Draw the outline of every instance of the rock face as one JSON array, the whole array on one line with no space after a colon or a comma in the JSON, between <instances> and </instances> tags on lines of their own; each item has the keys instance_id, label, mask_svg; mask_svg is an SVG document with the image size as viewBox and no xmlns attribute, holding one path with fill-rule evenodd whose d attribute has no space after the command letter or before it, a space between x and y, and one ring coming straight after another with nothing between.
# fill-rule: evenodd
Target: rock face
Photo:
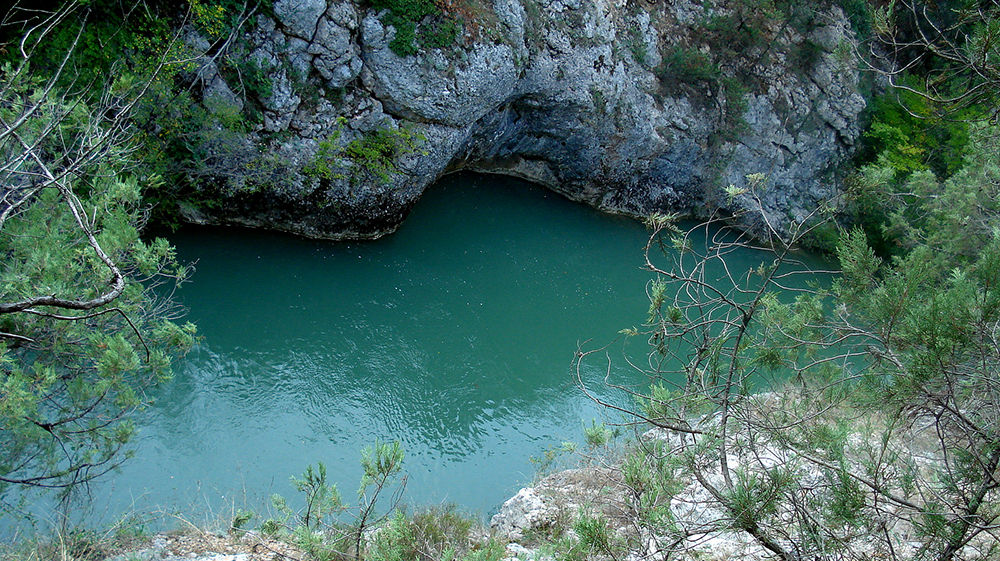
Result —
<instances>
[{"instance_id":1,"label":"rock face","mask_svg":"<svg viewBox=\"0 0 1000 561\"><path fill-rule=\"evenodd\" d=\"M840 9L832 6L804 21L779 18L748 21L748 15L725 5L682 0L650 4L612 0L501 0L461 12L477 15L453 19L462 25L458 40L448 48L422 48L401 58L390 46L398 32L384 12L337 0L277 0L273 18L259 17L234 56L243 60L264 86L254 89L223 82L209 60L199 73L208 99L225 100L244 90L245 102L260 109L260 122L233 143L241 166L193 178L211 209L186 206L183 214L191 221L268 227L321 238L373 238L395 229L428 185L447 173L463 169L515 176L539 183L568 197L608 211L636 216L665 211L704 216L717 211L756 207L757 228L766 222L780 232L838 194L837 167L852 150L864 101L857 91L858 74L850 25ZM729 201L721 191L726 186L747 187L747 174L767 175L762 188ZM736 30L753 27L752 42Z\"/></svg>"}]
</instances>

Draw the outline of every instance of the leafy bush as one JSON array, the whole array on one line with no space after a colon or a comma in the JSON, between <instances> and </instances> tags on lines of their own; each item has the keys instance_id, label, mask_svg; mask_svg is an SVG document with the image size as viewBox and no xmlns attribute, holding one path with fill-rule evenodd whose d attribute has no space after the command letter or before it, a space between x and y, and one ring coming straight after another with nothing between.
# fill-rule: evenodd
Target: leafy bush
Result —
<instances>
[{"instance_id":1,"label":"leafy bush","mask_svg":"<svg viewBox=\"0 0 1000 561\"><path fill-rule=\"evenodd\" d=\"M755 8L749 13L738 12L728 15L718 15L710 17L705 21L700 29L703 41L711 45L714 51L720 52L724 57L729 58L740 56L746 51L763 44L765 37L762 21L765 17L760 9Z\"/></svg>"},{"instance_id":2,"label":"leafy bush","mask_svg":"<svg viewBox=\"0 0 1000 561\"><path fill-rule=\"evenodd\" d=\"M369 561L412 561L417 559L417 550L415 546L412 530L405 515L402 511L397 511L384 526L378 530L369 546L367 557Z\"/></svg>"},{"instance_id":3,"label":"leafy bush","mask_svg":"<svg viewBox=\"0 0 1000 561\"><path fill-rule=\"evenodd\" d=\"M258 100L266 100L272 96L274 84L269 74L269 70L257 59L253 57L239 57L234 60L230 58L226 59L220 69L229 84L242 86L243 91Z\"/></svg>"},{"instance_id":4,"label":"leafy bush","mask_svg":"<svg viewBox=\"0 0 1000 561\"><path fill-rule=\"evenodd\" d=\"M460 26L453 15L444 11L433 0L373 0L371 4L373 8L389 11L382 19L382 23L395 28L396 34L389 45L390 49L399 56L403 57L417 54L420 47L429 48L446 48L455 44L460 32Z\"/></svg>"},{"instance_id":5,"label":"leafy bush","mask_svg":"<svg viewBox=\"0 0 1000 561\"><path fill-rule=\"evenodd\" d=\"M131 415L146 405L146 389L170 379L172 359L192 346L195 327L175 325L172 304L153 289L164 283L180 283L190 271L176 262L174 249L163 239L143 240L139 233L146 220L141 198L142 189L161 180L154 175L134 175L128 111L143 85L122 79L99 91L62 90L60 75L35 74L28 60L16 65L0 64L0 152L5 158L0 174L3 193L0 217L0 406L0 497L13 487L57 489L67 493L118 467L130 454L127 448L135 430ZM24 38L28 51L46 41L37 35ZM105 102L89 106L82 98L92 97ZM68 65L74 53L61 53Z\"/></svg>"},{"instance_id":6,"label":"leafy bush","mask_svg":"<svg viewBox=\"0 0 1000 561\"><path fill-rule=\"evenodd\" d=\"M666 54L658 70L661 78L668 77L674 80L686 83L708 82L713 83L721 77L721 71L708 54L697 49L679 46L674 46Z\"/></svg>"},{"instance_id":7,"label":"leafy bush","mask_svg":"<svg viewBox=\"0 0 1000 561\"><path fill-rule=\"evenodd\" d=\"M375 178L382 183L388 183L394 174L400 171L396 163L397 157L414 152L425 139L423 135L407 127L401 127L396 129L384 128L365 133L343 146L338 141L341 135L339 128L325 141L321 142L316 156L302 168L302 172L307 175L324 179L335 179L343 177L348 166L361 170L366 176Z\"/></svg>"},{"instance_id":8,"label":"leafy bush","mask_svg":"<svg viewBox=\"0 0 1000 561\"><path fill-rule=\"evenodd\" d=\"M629 28L626 43L636 63L644 67L648 64L648 54L645 41L638 26L633 25Z\"/></svg>"},{"instance_id":9,"label":"leafy bush","mask_svg":"<svg viewBox=\"0 0 1000 561\"><path fill-rule=\"evenodd\" d=\"M842 234L838 255L843 274L827 288L805 282L795 291L793 275L814 276L808 269L790 270L788 239L774 244L767 263L748 273L733 274L728 257L735 248L755 245L736 235L727 236L705 224L687 232L670 231L662 218L649 221L657 229L646 248L646 265L656 273L647 288L652 313L641 334L652 344L643 371L655 384L635 416L657 427L663 444L641 443L643 455L627 458L620 469L629 498L625 514L641 535L665 536L659 553L668 558L718 532L740 532L778 559L866 556L875 558L909 540L910 546L896 558L951 560L967 556L996 557L996 537L988 531L998 519L993 497L1000 458L998 383L1000 300L1000 198L1000 136L995 128L976 131L964 168L942 183L928 170L913 172L896 192L887 222L900 245L893 260L880 260L859 228ZM677 481L718 509L722 516L673 518L669 508ZM592 517L577 524L577 532L593 548L615 557L599 522ZM775 370L792 378L781 392L766 381ZM590 353L607 361L607 347L577 354L577 372ZM708 405L707 415L692 414L692 401ZM792 227L793 245L803 230ZM759 205L743 212L762 212Z\"/></svg>"},{"instance_id":10,"label":"leafy bush","mask_svg":"<svg viewBox=\"0 0 1000 561\"><path fill-rule=\"evenodd\" d=\"M342 149L338 143L341 133L340 129L336 129L328 139L319 143L319 148L314 158L302 168L302 173L308 176L331 180L343 176L337 170L340 164L340 157L342 153Z\"/></svg>"},{"instance_id":11,"label":"leafy bush","mask_svg":"<svg viewBox=\"0 0 1000 561\"><path fill-rule=\"evenodd\" d=\"M396 34L390 42L389 46L392 51L401 57L411 56L418 53L419 49L415 44L417 24L411 21L391 17L382 20L388 25L392 25L396 30Z\"/></svg>"},{"instance_id":12,"label":"leafy bush","mask_svg":"<svg viewBox=\"0 0 1000 561\"><path fill-rule=\"evenodd\" d=\"M866 0L838 0L839 5L847 16L851 23L854 32L857 38L861 41L867 40L871 36L872 30L872 21L871 8Z\"/></svg>"},{"instance_id":13,"label":"leafy bush","mask_svg":"<svg viewBox=\"0 0 1000 561\"><path fill-rule=\"evenodd\" d=\"M717 139L731 141L735 140L749 129L743 117L747 107L746 96L749 90L746 86L737 79L726 77L721 80L721 85L723 89L726 102L723 125Z\"/></svg>"},{"instance_id":14,"label":"leafy bush","mask_svg":"<svg viewBox=\"0 0 1000 561\"><path fill-rule=\"evenodd\" d=\"M389 10L392 17L415 23L419 23L426 16L439 14L439 10L432 0L372 0L371 6L379 10L385 9Z\"/></svg>"},{"instance_id":15,"label":"leafy bush","mask_svg":"<svg viewBox=\"0 0 1000 561\"><path fill-rule=\"evenodd\" d=\"M807 72L814 67L821 58L824 52L823 46L809 39L806 39L792 46L789 55L789 61L796 70L801 73Z\"/></svg>"},{"instance_id":16,"label":"leafy bush","mask_svg":"<svg viewBox=\"0 0 1000 561\"><path fill-rule=\"evenodd\" d=\"M883 93L871 100L865 116L869 123L861 137L861 145L854 160L859 169L848 181L848 214L856 224L862 228L876 253L884 258L899 253L901 240L890 228L890 216L906 205L907 184L915 174L929 174L944 181L957 173L965 163L967 155L976 148L970 142L970 125L958 115L942 115L922 96L905 90ZM914 77L900 78L902 83L917 85Z\"/></svg>"},{"instance_id":17,"label":"leafy bush","mask_svg":"<svg viewBox=\"0 0 1000 561\"><path fill-rule=\"evenodd\" d=\"M473 551L474 547L470 540L470 531L476 523L473 519L460 513L454 505L448 505L429 508L408 516L400 509L375 535L373 542L369 545L368 558L372 561L432 561L461 558Z\"/></svg>"},{"instance_id":18,"label":"leafy bush","mask_svg":"<svg viewBox=\"0 0 1000 561\"><path fill-rule=\"evenodd\" d=\"M673 95L686 93L685 87L715 88L723 73L708 54L694 48L676 45L669 48L664 55L660 64L654 71L659 80L660 87L663 92Z\"/></svg>"},{"instance_id":19,"label":"leafy bush","mask_svg":"<svg viewBox=\"0 0 1000 561\"><path fill-rule=\"evenodd\" d=\"M968 143L969 131L966 117L972 117L969 113L945 116L937 112L936 108L920 95L904 90L895 90L873 97L864 115L870 123L862 137L862 143L855 162L860 166L875 163L881 166L893 168L904 180L907 173L922 169L931 169L938 177L947 178L961 168ZM902 77L900 83L918 88L916 77Z\"/></svg>"},{"instance_id":20,"label":"leafy bush","mask_svg":"<svg viewBox=\"0 0 1000 561\"><path fill-rule=\"evenodd\" d=\"M597 113L602 114L606 113L607 107L607 99L603 92L596 86L591 86L589 90L594 107Z\"/></svg>"},{"instance_id":21,"label":"leafy bush","mask_svg":"<svg viewBox=\"0 0 1000 561\"><path fill-rule=\"evenodd\" d=\"M344 155L369 175L377 177L382 182L389 182L393 174L399 171L395 161L398 156L414 151L425 139L422 134L416 133L406 127L395 129L383 128L363 135L351 141L344 149Z\"/></svg>"}]
</instances>

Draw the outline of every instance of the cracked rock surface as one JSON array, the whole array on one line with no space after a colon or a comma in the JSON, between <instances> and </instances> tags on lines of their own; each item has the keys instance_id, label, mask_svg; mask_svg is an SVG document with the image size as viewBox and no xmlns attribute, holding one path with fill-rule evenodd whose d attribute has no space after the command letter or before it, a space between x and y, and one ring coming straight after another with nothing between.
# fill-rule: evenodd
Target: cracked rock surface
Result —
<instances>
[{"instance_id":1,"label":"cracked rock surface","mask_svg":"<svg viewBox=\"0 0 1000 561\"><path fill-rule=\"evenodd\" d=\"M816 13L807 31L777 25L761 30L769 41L725 58L717 52L724 46L700 40L706 20L728 14L725 4L684 0L638 7L611 0L496 0L484 3L476 24L466 23L457 42L449 48L421 48L416 55L400 57L388 47L398 31L380 13L359 3L330 0L277 0L273 19L261 16L237 47L265 76L269 87L260 93L222 82L218 72L206 67L205 98L260 106L261 122L243 136L241 147L250 166L226 166L222 180L196 178L204 198L219 202L209 208L181 208L188 221L265 227L321 238L374 238L396 229L426 187L445 174L463 169L525 178L600 209L638 217L670 211L697 216L749 208L758 210L748 228L761 230L765 224L781 233L839 194L838 166L848 158L859 135L858 116L866 104L859 92L853 33L842 11L833 5ZM364 161L343 156L344 148L389 131L408 130L418 141L390 154L390 174L372 174ZM718 74L713 78L692 77L677 55L715 57ZM747 187L747 174L765 174L766 188L730 199L721 193L725 186ZM317 173L317 160L330 169Z\"/></svg>"}]
</instances>

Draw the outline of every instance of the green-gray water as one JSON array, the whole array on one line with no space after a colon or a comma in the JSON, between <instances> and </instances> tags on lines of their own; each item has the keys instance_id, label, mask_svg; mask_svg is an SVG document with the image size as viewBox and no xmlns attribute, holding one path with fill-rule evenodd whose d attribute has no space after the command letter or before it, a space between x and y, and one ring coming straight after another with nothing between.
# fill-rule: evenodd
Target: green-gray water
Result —
<instances>
[{"instance_id":1,"label":"green-gray water","mask_svg":"<svg viewBox=\"0 0 1000 561\"><path fill-rule=\"evenodd\" d=\"M540 188L512 179L464 175L450 177L430 189L398 232L377 242L331 243L238 229L187 229L171 236L182 261L196 261L197 272L179 294L204 340L177 368L175 380L152 393L156 403L141 415L137 456L98 489L101 496L113 496L111 510L157 505L184 510L261 504L270 493L294 494L287 480L310 464L323 461L350 501L360 476L359 451L376 439L401 441L406 451L407 501L419 504L454 502L471 511L488 513L533 477L532 457L564 441L583 441L582 426L602 412L575 387L569 368L579 341L609 342L623 328L641 324L648 304L644 287L650 276L639 268L647 232L635 221L604 215ZM596 365L585 374L598 386L606 373ZM625 403L625 396L604 393L605 398Z\"/></svg>"}]
</instances>

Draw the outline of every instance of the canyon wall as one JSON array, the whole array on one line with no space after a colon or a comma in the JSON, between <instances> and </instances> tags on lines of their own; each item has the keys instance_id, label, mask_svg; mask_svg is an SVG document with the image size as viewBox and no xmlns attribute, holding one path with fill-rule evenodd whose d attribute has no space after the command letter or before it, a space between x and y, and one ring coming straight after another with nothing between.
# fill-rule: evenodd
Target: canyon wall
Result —
<instances>
[{"instance_id":1,"label":"canyon wall","mask_svg":"<svg viewBox=\"0 0 1000 561\"><path fill-rule=\"evenodd\" d=\"M219 60L206 56L199 60L196 81L202 104L218 114L254 105L260 117L253 126L205 149L208 171L190 179L210 205L184 204L181 211L188 221L272 228L318 238L374 238L396 229L425 189L444 174L462 169L521 177L603 210L639 217L655 212L678 212L691 217L756 208L746 227L762 232L765 223L780 233L839 194L839 169L859 136L858 117L865 103L858 91L858 64L850 22L836 5L791 15L748 13L746 7L682 0L646 4L638 0L497 0L491 5L463 3L455 41L444 47L421 46L414 40L404 57L391 45L398 32L388 11L335 0L276 0L272 17L261 15L231 49L246 64L243 74L221 73ZM206 40L190 31L186 42L210 52ZM728 184L749 191L733 198L723 192ZM435 24L430 16L420 26Z\"/></svg>"}]
</instances>

